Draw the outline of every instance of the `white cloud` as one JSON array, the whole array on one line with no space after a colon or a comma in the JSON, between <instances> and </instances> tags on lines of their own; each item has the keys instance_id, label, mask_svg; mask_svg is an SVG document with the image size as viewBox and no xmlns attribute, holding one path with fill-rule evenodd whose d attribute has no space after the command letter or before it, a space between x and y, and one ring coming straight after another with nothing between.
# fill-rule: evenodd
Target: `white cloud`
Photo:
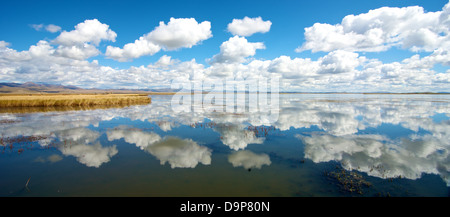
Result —
<instances>
[{"instance_id":1,"label":"white cloud","mask_svg":"<svg viewBox=\"0 0 450 217\"><path fill-rule=\"evenodd\" d=\"M183 62L164 55L155 63L143 66L120 69L99 65L97 61L88 62L84 59L98 55L99 51L91 44L54 47L46 41L41 41L24 51L19 52L8 47L8 42L2 42L0 48L0 76L2 80L18 82L40 81L85 87L146 88L153 86L170 87L172 78L176 78L185 81L203 79L213 83L215 79L233 78L240 79L250 78L254 79L275 76L280 76L281 90L290 91L394 91L402 92L409 91L448 91L448 78L447 73L436 73L434 67L437 63L446 66L450 65L449 58L450 53L443 49L438 49L427 56L414 55L399 62L384 63L376 59L370 59L353 52L338 50L329 53L315 60L308 58L292 58L288 56L281 56L271 60L253 60L249 61L249 57L254 54L257 47L263 47L263 43L252 43L241 37L236 36L223 43L223 50L211 59L212 64L208 67L193 60Z\"/></svg>"},{"instance_id":2,"label":"white cloud","mask_svg":"<svg viewBox=\"0 0 450 217\"><path fill-rule=\"evenodd\" d=\"M128 61L132 59L138 58L145 55L152 55L160 51L161 47L157 45L150 41L144 36L145 37L141 37L133 43L129 43L124 46L123 49L117 47L109 46L108 46L106 51L105 54L108 58L111 58L121 62Z\"/></svg>"},{"instance_id":3,"label":"white cloud","mask_svg":"<svg viewBox=\"0 0 450 217\"><path fill-rule=\"evenodd\" d=\"M167 67L176 63L177 61L171 58L173 57L165 55L164 55L162 56L161 56L159 60L155 63L156 66L163 67L161 68Z\"/></svg>"},{"instance_id":4,"label":"white cloud","mask_svg":"<svg viewBox=\"0 0 450 217\"><path fill-rule=\"evenodd\" d=\"M329 74L352 73L356 71L356 68L366 61L366 57L361 57L356 53L345 51L339 50L331 52L315 61L308 58L305 59L301 58L296 58L292 59L287 56L283 56L276 58L270 62L269 69L268 67L269 72L280 74L287 79L293 79L306 78L308 77L321 80L321 77L325 79L329 79L329 77L324 77L324 74Z\"/></svg>"},{"instance_id":5,"label":"white cloud","mask_svg":"<svg viewBox=\"0 0 450 217\"><path fill-rule=\"evenodd\" d=\"M59 46L54 54L64 57L70 58L72 59L83 60L100 54L100 51L94 46L90 44L85 43L85 44L77 46Z\"/></svg>"},{"instance_id":6,"label":"white cloud","mask_svg":"<svg viewBox=\"0 0 450 217\"><path fill-rule=\"evenodd\" d=\"M53 24L50 24L46 26L45 29L50 32L53 33L55 33L61 31L61 27Z\"/></svg>"},{"instance_id":7,"label":"white cloud","mask_svg":"<svg viewBox=\"0 0 450 217\"><path fill-rule=\"evenodd\" d=\"M358 58L359 55L356 53L345 51L340 50L336 50L336 51L331 52L326 55L325 56L318 59L318 61L320 64L320 68L318 72L319 73L328 73L335 74L340 73L351 72L365 60L365 58Z\"/></svg>"},{"instance_id":8,"label":"white cloud","mask_svg":"<svg viewBox=\"0 0 450 217\"><path fill-rule=\"evenodd\" d=\"M335 25L316 23L311 27L305 28L305 36L306 42L300 47L296 49L297 53L308 49L314 52L322 51L329 52L335 50L360 51L369 52L385 51L393 46L400 46L405 49L410 49L413 51L432 51L440 47L444 46L448 47L450 38L448 25L445 25L447 15L445 15L448 5L444 6L444 11L432 12L424 12L424 8L417 6L405 7L401 8L385 7L371 10L367 13L356 15L349 15L343 18L342 22Z\"/></svg>"},{"instance_id":9,"label":"white cloud","mask_svg":"<svg viewBox=\"0 0 450 217\"><path fill-rule=\"evenodd\" d=\"M271 26L271 21L263 21L261 17L252 18L246 17L243 18L245 19L233 19L232 23L229 23L227 28L228 28L229 33L230 31L233 35L244 36L250 36L254 34L255 33L265 33L269 31Z\"/></svg>"},{"instance_id":10,"label":"white cloud","mask_svg":"<svg viewBox=\"0 0 450 217\"><path fill-rule=\"evenodd\" d=\"M52 42L62 45L67 46L77 45L87 43L91 43L94 45L98 45L103 40L113 41L114 42L117 35L115 32L109 29L109 25L101 23L96 19L91 20L86 20L82 23L76 24L75 29L69 32L65 31L61 32L59 36Z\"/></svg>"},{"instance_id":11,"label":"white cloud","mask_svg":"<svg viewBox=\"0 0 450 217\"><path fill-rule=\"evenodd\" d=\"M37 31L40 31L44 26L44 24L31 24L31 27Z\"/></svg>"},{"instance_id":12,"label":"white cloud","mask_svg":"<svg viewBox=\"0 0 450 217\"><path fill-rule=\"evenodd\" d=\"M167 25L163 22L151 32L147 36L149 40L163 47L168 50L173 50L181 48L190 48L195 45L196 45L202 41L212 37L211 28L211 23L208 21L204 21L199 23L193 18L171 18Z\"/></svg>"},{"instance_id":13,"label":"white cloud","mask_svg":"<svg viewBox=\"0 0 450 217\"><path fill-rule=\"evenodd\" d=\"M292 57L283 55L270 60L258 60L252 59L258 49L265 49L263 42L250 42L244 37L236 35L221 44L219 53L207 60L210 65L199 64L195 59L183 62L165 55L153 63L121 69L100 65L96 59L90 62L85 60L101 54L97 44L106 40L115 41L116 34L107 25L95 20L87 20L75 26L74 30L68 32L64 31L51 43L43 40L25 50L20 52L9 47L9 43L0 40L0 80L16 82L38 81L86 87L112 88L129 88L170 87L171 80L175 78L185 81L199 80L203 79L214 84L215 79L233 78L237 79L279 77L282 91L393 91L397 92L436 91L448 91L449 70L438 72L435 66L439 64L445 67L450 65L450 46L447 39L448 35L448 21L449 8L447 4L441 12L425 12L419 7L397 8L379 8L360 15L350 15L344 18L340 24L333 25L325 24L316 24L304 34L310 34L316 41L307 39L304 46L320 43L312 48L324 51L331 51L316 59ZM162 23L151 32L122 47L107 46L105 56L120 61L128 61L146 55L153 55L161 50L168 50L186 47L192 47L211 36L210 23L206 21L199 23L193 19L172 19L166 24ZM402 46L413 51L432 50L431 54L416 54L403 60L386 63L376 59L369 59L357 51L384 50L393 46ZM412 29L409 19L426 22L418 24L421 28ZM390 21L390 19L406 22L402 24ZM399 34L397 28L405 30Z\"/></svg>"},{"instance_id":14,"label":"white cloud","mask_svg":"<svg viewBox=\"0 0 450 217\"><path fill-rule=\"evenodd\" d=\"M11 45L10 44L10 43L4 41L0 41L0 48L5 48Z\"/></svg>"},{"instance_id":15,"label":"white cloud","mask_svg":"<svg viewBox=\"0 0 450 217\"><path fill-rule=\"evenodd\" d=\"M110 30L108 25L100 23L96 18L92 20L86 20L82 23L80 23L75 26L75 30L69 32L65 31L61 32L59 36L51 42L59 45L57 49L54 53L55 56L58 56L78 60L84 60L91 57L99 55L101 52L95 47L103 40L115 41L116 35L115 31ZM61 27L51 24L45 26L41 24L35 27L41 29L45 27L47 31L55 33L61 30Z\"/></svg>"},{"instance_id":16,"label":"white cloud","mask_svg":"<svg viewBox=\"0 0 450 217\"><path fill-rule=\"evenodd\" d=\"M53 24L43 25L45 24L31 24L30 26L37 31L39 31L43 29L44 29L49 32L54 33L61 31L61 27Z\"/></svg>"},{"instance_id":17,"label":"white cloud","mask_svg":"<svg viewBox=\"0 0 450 217\"><path fill-rule=\"evenodd\" d=\"M170 18L168 25L161 21L159 26L149 33L141 37L133 43L126 44L122 49L117 47L108 46L105 55L110 58L120 61L128 61L146 55L152 55L158 52L162 49L169 50L174 50L182 48L189 48L200 43L208 38L212 37L211 30L210 31L211 25L209 21L206 21L199 23L193 18Z\"/></svg>"},{"instance_id":18,"label":"white cloud","mask_svg":"<svg viewBox=\"0 0 450 217\"><path fill-rule=\"evenodd\" d=\"M264 165L270 166L271 163L270 158L267 154L261 153L263 154L257 154L252 152L248 150L243 150L232 153L228 156L228 160L233 166L234 167L243 167L246 169L250 169L255 168L260 169Z\"/></svg>"},{"instance_id":19,"label":"white cloud","mask_svg":"<svg viewBox=\"0 0 450 217\"><path fill-rule=\"evenodd\" d=\"M281 56L269 62L271 63L268 68L269 71L274 73L281 74L284 78L291 79L298 78L306 76L316 75L320 67L320 63L316 61L312 61L311 59L296 58L292 59L287 56Z\"/></svg>"},{"instance_id":20,"label":"white cloud","mask_svg":"<svg viewBox=\"0 0 450 217\"><path fill-rule=\"evenodd\" d=\"M255 55L257 49L266 49L263 43L259 42L251 43L253 42L248 42L246 38L237 36L229 38L229 40L222 43L220 47L220 53L216 55L212 58L212 63L239 63L244 62L246 57L253 56Z\"/></svg>"}]
</instances>

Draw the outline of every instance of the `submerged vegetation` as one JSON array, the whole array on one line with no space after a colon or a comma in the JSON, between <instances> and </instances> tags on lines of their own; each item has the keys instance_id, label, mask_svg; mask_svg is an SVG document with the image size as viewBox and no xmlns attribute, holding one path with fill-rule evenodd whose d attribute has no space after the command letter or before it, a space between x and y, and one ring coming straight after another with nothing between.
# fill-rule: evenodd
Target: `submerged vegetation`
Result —
<instances>
[{"instance_id":1,"label":"submerged vegetation","mask_svg":"<svg viewBox=\"0 0 450 217\"><path fill-rule=\"evenodd\" d=\"M331 182L335 182L340 188L342 191L352 193L357 193L361 195L363 194L365 189L371 187L372 185L370 182L366 181L362 175L356 172L352 171L348 171L340 167L335 167L337 168L333 171L327 172L326 170L324 173L325 176L330 179Z\"/></svg>"},{"instance_id":2,"label":"submerged vegetation","mask_svg":"<svg viewBox=\"0 0 450 217\"><path fill-rule=\"evenodd\" d=\"M43 94L45 95L37 94L28 94L26 95L4 95L0 96L0 108L23 107L62 107L99 106L106 105L110 106L119 105L147 104L151 102L151 100L147 94Z\"/></svg>"}]
</instances>

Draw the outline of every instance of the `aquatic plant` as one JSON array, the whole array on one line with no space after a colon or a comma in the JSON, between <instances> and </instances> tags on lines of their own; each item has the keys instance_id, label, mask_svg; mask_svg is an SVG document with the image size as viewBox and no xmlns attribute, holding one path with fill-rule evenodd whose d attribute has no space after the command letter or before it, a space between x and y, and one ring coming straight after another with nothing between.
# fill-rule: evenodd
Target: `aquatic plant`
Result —
<instances>
[{"instance_id":1,"label":"aquatic plant","mask_svg":"<svg viewBox=\"0 0 450 217\"><path fill-rule=\"evenodd\" d=\"M352 193L357 193L361 195L364 193L364 189L372 186L371 182L366 181L362 175L354 171L348 171L340 167L335 167L337 168L333 171L329 172L325 171L324 174L327 178L329 178L331 182L336 182L342 191Z\"/></svg>"}]
</instances>

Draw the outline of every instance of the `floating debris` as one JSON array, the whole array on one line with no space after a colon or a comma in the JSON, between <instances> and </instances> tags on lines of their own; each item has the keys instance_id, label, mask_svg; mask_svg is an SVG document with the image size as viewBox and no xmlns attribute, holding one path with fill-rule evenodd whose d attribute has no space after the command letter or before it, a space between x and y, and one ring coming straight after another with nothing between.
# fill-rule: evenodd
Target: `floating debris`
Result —
<instances>
[{"instance_id":1,"label":"floating debris","mask_svg":"<svg viewBox=\"0 0 450 217\"><path fill-rule=\"evenodd\" d=\"M253 131L255 136L258 137L267 137L270 131L274 131L275 129L275 127L271 126L248 126L246 130Z\"/></svg>"},{"instance_id":2,"label":"floating debris","mask_svg":"<svg viewBox=\"0 0 450 217\"><path fill-rule=\"evenodd\" d=\"M1 153L5 153L5 151L9 151L9 153L16 152L20 154L27 150L33 149L33 143L51 138L52 137L51 133L50 135L40 135L24 136L6 137L4 136L0 137L0 141Z\"/></svg>"},{"instance_id":3,"label":"floating debris","mask_svg":"<svg viewBox=\"0 0 450 217\"><path fill-rule=\"evenodd\" d=\"M342 168L338 167L333 171L329 172L325 171L324 175L333 182L337 182L337 183L341 190L351 193L357 193L361 195L364 193L365 188L368 188L372 186L371 182L366 181L362 175L356 172L352 171L348 171Z\"/></svg>"},{"instance_id":4,"label":"floating debris","mask_svg":"<svg viewBox=\"0 0 450 217\"><path fill-rule=\"evenodd\" d=\"M15 120L3 119L5 120L0 120L0 124L10 124L20 122L20 121Z\"/></svg>"},{"instance_id":5,"label":"floating debris","mask_svg":"<svg viewBox=\"0 0 450 217\"><path fill-rule=\"evenodd\" d=\"M193 128L215 128L217 125L217 123L213 122L208 122L204 123L199 122L191 124L190 123L190 127Z\"/></svg>"}]
</instances>

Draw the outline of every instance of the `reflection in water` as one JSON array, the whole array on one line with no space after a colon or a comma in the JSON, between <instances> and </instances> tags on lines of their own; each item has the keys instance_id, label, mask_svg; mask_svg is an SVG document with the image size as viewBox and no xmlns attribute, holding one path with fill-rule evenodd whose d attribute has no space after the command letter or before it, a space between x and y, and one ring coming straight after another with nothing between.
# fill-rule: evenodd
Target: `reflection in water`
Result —
<instances>
[{"instance_id":1,"label":"reflection in water","mask_svg":"<svg viewBox=\"0 0 450 217\"><path fill-rule=\"evenodd\" d=\"M242 150L233 153L228 156L228 160L233 166L234 167L238 167L242 166L246 169L250 169L255 168L260 169L264 165L268 165L268 167L271 163L269 156L266 154L256 154L248 150Z\"/></svg>"},{"instance_id":2,"label":"reflection in water","mask_svg":"<svg viewBox=\"0 0 450 217\"><path fill-rule=\"evenodd\" d=\"M244 149L246 148L248 144L261 144L264 142L264 138L258 137L256 137L255 133L252 131L247 130L243 129L244 127L245 126L235 125L229 125L221 124L217 127L216 131L220 133L221 137L220 137L223 144L227 146L231 149L236 150Z\"/></svg>"},{"instance_id":3,"label":"reflection in water","mask_svg":"<svg viewBox=\"0 0 450 217\"><path fill-rule=\"evenodd\" d=\"M195 142L190 139L181 139L174 137L168 137L152 145L147 147L146 151L157 157L163 166L167 161L171 166L171 168L192 168L196 167L198 163L203 163L201 164L207 165L211 164L211 150L205 147L199 145Z\"/></svg>"},{"instance_id":4,"label":"reflection in water","mask_svg":"<svg viewBox=\"0 0 450 217\"><path fill-rule=\"evenodd\" d=\"M142 150L146 149L149 145L153 144L161 140L161 137L157 134L153 132L144 132L138 129L131 129L126 126L119 126L114 129L107 132L107 137L109 141L117 140L123 138L128 143L132 143L134 144Z\"/></svg>"},{"instance_id":5,"label":"reflection in water","mask_svg":"<svg viewBox=\"0 0 450 217\"><path fill-rule=\"evenodd\" d=\"M90 130L86 128L79 127L77 128L67 129L56 132L57 138L65 144L58 147L62 154L66 156L72 156L76 157L77 161L89 167L98 167L104 163L109 162L111 157L117 154L118 152L116 145L109 147L103 147L100 143L96 141L100 135L98 132Z\"/></svg>"},{"instance_id":6,"label":"reflection in water","mask_svg":"<svg viewBox=\"0 0 450 217\"><path fill-rule=\"evenodd\" d=\"M44 158L40 156L38 156L34 161L34 162L47 163L45 162L55 163L62 160L63 159L60 155L56 154L54 154L49 156L45 158Z\"/></svg>"},{"instance_id":7,"label":"reflection in water","mask_svg":"<svg viewBox=\"0 0 450 217\"><path fill-rule=\"evenodd\" d=\"M312 135L310 136L297 136L302 140L305 145L305 157L314 161L315 163L333 161L339 161L345 169L350 170L356 169L369 175L382 178L396 178L401 177L411 179L418 179L424 174L439 174L445 182L450 183L448 176L450 171L449 145L447 141L438 140L428 134L423 138L413 135L411 139L405 138L393 141L378 135L352 135L341 137L337 137L329 135Z\"/></svg>"},{"instance_id":8,"label":"reflection in water","mask_svg":"<svg viewBox=\"0 0 450 217\"><path fill-rule=\"evenodd\" d=\"M0 113L26 113L47 112L55 112L72 111L76 111L80 110L84 111L89 110L106 109L117 108L123 108L131 105L123 104L113 104L111 105L92 105L70 106L54 106L32 107L0 107ZM135 105L143 105L148 103L135 103L137 104L132 104Z\"/></svg>"},{"instance_id":9,"label":"reflection in water","mask_svg":"<svg viewBox=\"0 0 450 217\"><path fill-rule=\"evenodd\" d=\"M42 136L34 142L41 147L56 147L61 155L37 158L36 162L61 162L61 156L73 156L79 162L89 167L98 168L107 163L121 151L121 139L127 143L135 146L158 159L163 166L167 162L171 168L196 168L198 164L214 166L212 159L218 158L218 162L226 162L225 158L234 167L242 167L246 169L265 167L263 171L269 172L272 167L279 169L277 164L281 160L270 159L268 153L277 152L278 159L291 159L295 155L297 160L308 159L315 163L338 162L345 170L362 172L370 176L386 179L399 177L416 180L427 174L436 174L450 187L450 119L450 95L411 95L303 94L280 94L278 119L270 123L261 119L261 112L226 113L207 108L184 112L172 112L170 105L171 96L152 96L152 104L100 110L54 112L21 114L7 113L0 114L0 128L2 135L2 146L6 149L7 138ZM298 153L290 152L283 158L283 150L292 146L303 147ZM274 130L258 134L257 127ZM208 126L206 130L197 126Z\"/></svg>"},{"instance_id":10,"label":"reflection in water","mask_svg":"<svg viewBox=\"0 0 450 217\"><path fill-rule=\"evenodd\" d=\"M211 162L211 150L205 147L200 146L195 142L190 139L181 139L174 137L161 138L159 135L153 132L144 132L137 129L132 129L122 126L107 132L108 140L110 141L123 138L128 143L132 143L141 149L144 150L158 158L163 166L167 161L171 166L171 168L195 168L199 162L205 165L209 165Z\"/></svg>"},{"instance_id":11,"label":"reflection in water","mask_svg":"<svg viewBox=\"0 0 450 217\"><path fill-rule=\"evenodd\" d=\"M68 156L72 156L76 157L77 161L89 167L98 167L102 164L110 161L110 158L118 153L116 146L110 147L102 147L100 143L96 142L98 143L92 144L75 144L67 148L63 146L60 150L64 155Z\"/></svg>"}]
</instances>

